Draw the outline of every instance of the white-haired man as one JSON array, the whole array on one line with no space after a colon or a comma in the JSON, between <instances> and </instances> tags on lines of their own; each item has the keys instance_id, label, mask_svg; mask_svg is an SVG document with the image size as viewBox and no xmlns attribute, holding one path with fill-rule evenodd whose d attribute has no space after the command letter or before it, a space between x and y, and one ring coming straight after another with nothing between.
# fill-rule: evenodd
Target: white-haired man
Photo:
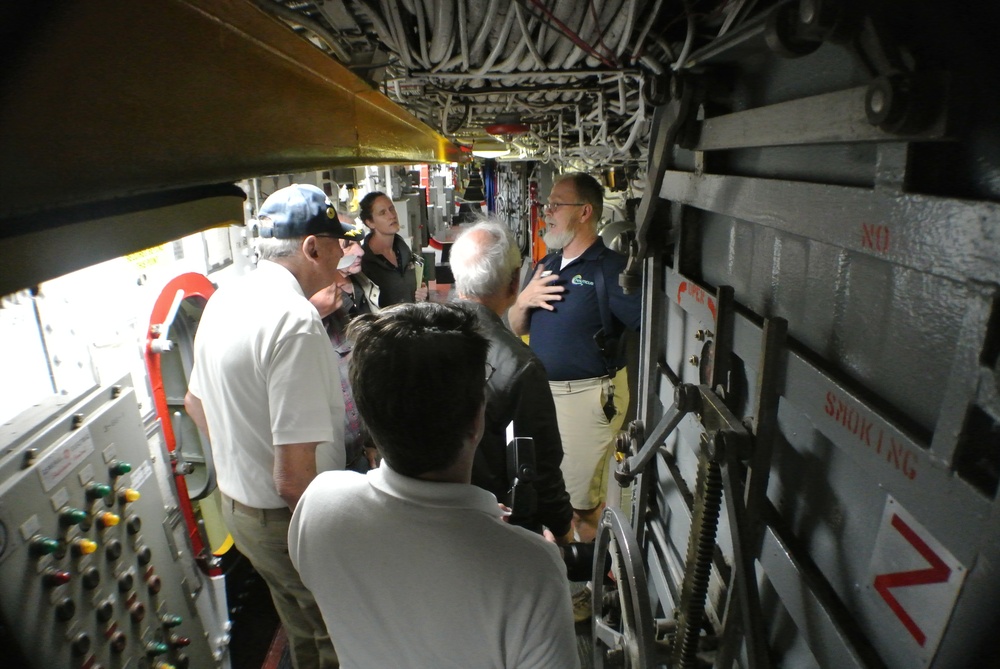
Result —
<instances>
[{"instance_id":1,"label":"white-haired man","mask_svg":"<svg viewBox=\"0 0 1000 669\"><path fill-rule=\"evenodd\" d=\"M519 520L523 526L538 532L547 527L560 545L572 539L572 509L560 467L563 454L554 405L545 370L537 356L500 320L517 298L520 280L521 256L513 235L507 227L496 221L481 221L465 231L452 246L450 260L458 298L475 310L484 334L491 344L487 360L495 370L487 386L486 426L475 457L472 483L492 492L503 502L512 484L508 471L506 427L513 421L515 437L533 437L537 478L534 484L537 499L535 512Z\"/></svg>"},{"instance_id":2,"label":"white-haired man","mask_svg":"<svg viewBox=\"0 0 1000 669\"><path fill-rule=\"evenodd\" d=\"M260 261L254 271L219 289L206 304L194 344L194 364L184 407L211 442L223 501L223 519L237 547L266 582L287 635L295 669L336 668L340 665L318 606L287 555L287 534L292 512L304 490L319 471L344 468L344 404L335 355L318 314L307 298L334 281L343 252L340 241L357 231L339 221L330 199L316 186L295 184L272 193L260 208Z\"/></svg>"}]
</instances>

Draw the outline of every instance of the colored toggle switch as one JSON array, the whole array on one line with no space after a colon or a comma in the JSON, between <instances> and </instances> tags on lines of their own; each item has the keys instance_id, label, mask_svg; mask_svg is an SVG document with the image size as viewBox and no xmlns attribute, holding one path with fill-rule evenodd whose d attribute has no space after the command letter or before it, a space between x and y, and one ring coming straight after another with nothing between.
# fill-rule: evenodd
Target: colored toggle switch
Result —
<instances>
[{"instance_id":1,"label":"colored toggle switch","mask_svg":"<svg viewBox=\"0 0 1000 669\"><path fill-rule=\"evenodd\" d=\"M69 582L72 576L69 572L62 570L51 569L45 571L43 574L43 582L46 586L55 587L63 585Z\"/></svg>"},{"instance_id":2,"label":"colored toggle switch","mask_svg":"<svg viewBox=\"0 0 1000 669\"><path fill-rule=\"evenodd\" d=\"M146 642L146 651L148 656L153 657L157 655L161 655L169 652L170 648L167 644L160 642Z\"/></svg>"},{"instance_id":3,"label":"colored toggle switch","mask_svg":"<svg viewBox=\"0 0 1000 669\"><path fill-rule=\"evenodd\" d=\"M96 542L88 539L77 539L72 542L71 546L72 554L77 557L92 554L97 550L98 546Z\"/></svg>"},{"instance_id":4,"label":"colored toggle switch","mask_svg":"<svg viewBox=\"0 0 1000 669\"><path fill-rule=\"evenodd\" d=\"M111 512L101 512L96 515L96 519L100 527L104 528L116 526L120 522L120 518L118 515Z\"/></svg>"},{"instance_id":5,"label":"colored toggle switch","mask_svg":"<svg viewBox=\"0 0 1000 669\"><path fill-rule=\"evenodd\" d=\"M169 639L169 643L176 648L185 647L190 645L191 639L188 637L176 635L170 635Z\"/></svg>"},{"instance_id":6,"label":"colored toggle switch","mask_svg":"<svg viewBox=\"0 0 1000 669\"><path fill-rule=\"evenodd\" d=\"M29 543L29 550L33 556L38 557L52 554L59 550L60 544L58 540L53 539L37 535L32 537Z\"/></svg>"},{"instance_id":7,"label":"colored toggle switch","mask_svg":"<svg viewBox=\"0 0 1000 669\"><path fill-rule=\"evenodd\" d=\"M109 472L112 477L119 477L132 471L132 466L126 462L117 460L113 460L109 466Z\"/></svg>"},{"instance_id":8,"label":"colored toggle switch","mask_svg":"<svg viewBox=\"0 0 1000 669\"><path fill-rule=\"evenodd\" d=\"M112 488L110 485L98 483L89 483L85 489L85 493L88 499L95 500L104 498L111 494Z\"/></svg>"},{"instance_id":9,"label":"colored toggle switch","mask_svg":"<svg viewBox=\"0 0 1000 669\"><path fill-rule=\"evenodd\" d=\"M172 614L164 614L160 616L161 624L166 628L173 628L178 626L182 624L184 620L180 616Z\"/></svg>"},{"instance_id":10,"label":"colored toggle switch","mask_svg":"<svg viewBox=\"0 0 1000 669\"><path fill-rule=\"evenodd\" d=\"M119 492L119 500L122 504L134 502L140 499L141 495L136 489L127 488Z\"/></svg>"},{"instance_id":11,"label":"colored toggle switch","mask_svg":"<svg viewBox=\"0 0 1000 669\"><path fill-rule=\"evenodd\" d=\"M63 507L59 512L59 520L61 524L67 526L78 525L87 520L87 512L81 509L69 507Z\"/></svg>"}]
</instances>

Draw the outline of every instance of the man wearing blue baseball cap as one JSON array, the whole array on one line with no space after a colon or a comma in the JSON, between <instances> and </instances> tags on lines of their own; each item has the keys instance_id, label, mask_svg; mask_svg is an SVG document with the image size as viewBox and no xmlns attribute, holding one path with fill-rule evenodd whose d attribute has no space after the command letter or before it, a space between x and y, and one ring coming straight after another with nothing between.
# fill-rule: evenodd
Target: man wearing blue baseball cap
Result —
<instances>
[{"instance_id":1,"label":"man wearing blue baseball cap","mask_svg":"<svg viewBox=\"0 0 1000 669\"><path fill-rule=\"evenodd\" d=\"M311 593L303 585L287 554L287 533L292 511L309 482L321 471L344 468L344 404L336 356L314 306L306 299L334 281L343 252L341 241L359 233L355 227L341 222L330 199L316 186L295 184L274 192L261 206L258 217L260 235L258 267L247 275L221 287L206 304L195 339L194 365L184 406L197 425L210 438L223 505L223 518L238 548L267 583L278 614L288 636L293 665L298 669L340 666L320 612Z\"/></svg>"}]
</instances>

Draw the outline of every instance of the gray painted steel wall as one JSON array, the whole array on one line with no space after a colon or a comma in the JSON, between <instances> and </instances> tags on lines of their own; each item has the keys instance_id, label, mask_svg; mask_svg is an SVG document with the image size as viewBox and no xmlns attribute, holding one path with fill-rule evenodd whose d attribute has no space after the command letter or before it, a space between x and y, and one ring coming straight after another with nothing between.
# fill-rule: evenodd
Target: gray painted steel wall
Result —
<instances>
[{"instance_id":1,"label":"gray painted steel wall","mask_svg":"<svg viewBox=\"0 0 1000 669\"><path fill-rule=\"evenodd\" d=\"M685 383L697 384L705 349L697 331L722 329L709 305L720 286L732 286L737 306L731 333L737 383L729 387L730 407L739 418L757 412L765 319L786 319L788 339L778 359L780 395L767 495L778 516L762 515L766 528L753 544L771 660L778 666L979 667L1000 621L1000 507L996 501L1000 466L1000 292L1000 155L994 150L1000 122L983 53L988 46L973 21L927 3L889 17L888 30L902 41L916 72L943 67L952 74L947 111L903 138L873 126L865 117L865 92L874 75L843 45L825 44L813 53L793 60L762 52L727 65L728 98L703 107L694 150L673 149L659 195L663 201L655 226L670 229L671 245L660 247L646 263L647 298L642 366L648 376L640 413L649 432L673 401L673 384L653 371L661 359ZM648 506L635 486L633 517L646 519L642 528L655 616L669 618L676 606L691 516L671 466L694 491L698 444L705 427L689 414L666 442L647 477L653 480ZM732 530L724 511L717 539L725 564L717 560L710 585L710 622L720 634L734 565ZM896 574L924 570L911 586ZM750 666L746 653L739 653L738 665Z\"/></svg>"}]
</instances>

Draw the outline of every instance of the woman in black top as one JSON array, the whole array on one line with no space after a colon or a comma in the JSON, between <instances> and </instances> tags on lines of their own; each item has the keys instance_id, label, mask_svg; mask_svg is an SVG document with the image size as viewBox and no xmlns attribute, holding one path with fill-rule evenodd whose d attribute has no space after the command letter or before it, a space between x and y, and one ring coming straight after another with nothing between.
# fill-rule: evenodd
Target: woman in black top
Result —
<instances>
[{"instance_id":1,"label":"woman in black top","mask_svg":"<svg viewBox=\"0 0 1000 669\"><path fill-rule=\"evenodd\" d=\"M363 240L362 273L377 286L378 291L369 295L369 300L377 307L372 311L402 302L426 301L428 289L422 283L418 288L416 278L416 265L422 265L422 258L413 255L409 247L397 233L400 228L396 211L391 199L382 192L371 192L360 201L360 219L371 231Z\"/></svg>"}]
</instances>

